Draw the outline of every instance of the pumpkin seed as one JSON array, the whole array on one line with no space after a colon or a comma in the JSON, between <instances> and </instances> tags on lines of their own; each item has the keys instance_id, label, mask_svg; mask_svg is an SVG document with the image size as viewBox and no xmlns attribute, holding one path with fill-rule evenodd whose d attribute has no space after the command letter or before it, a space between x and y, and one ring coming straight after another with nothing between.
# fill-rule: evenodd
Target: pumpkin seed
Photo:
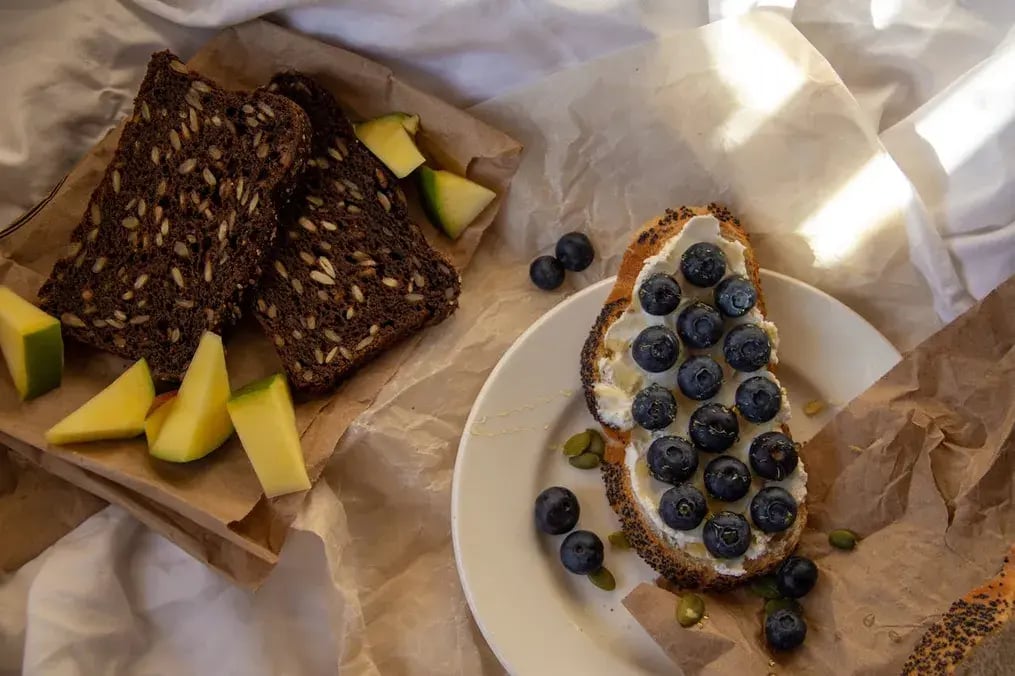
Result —
<instances>
[{"instance_id":1,"label":"pumpkin seed","mask_svg":"<svg viewBox=\"0 0 1015 676\"><path fill-rule=\"evenodd\" d=\"M838 529L830 532L828 538L829 543L834 547L844 550L850 550L854 549L859 538L853 531L846 529Z\"/></svg>"},{"instance_id":2,"label":"pumpkin seed","mask_svg":"<svg viewBox=\"0 0 1015 676\"><path fill-rule=\"evenodd\" d=\"M795 599L787 598L777 598L768 600L764 606L765 616L782 609L790 609L802 614L802 607Z\"/></svg>"},{"instance_id":3,"label":"pumpkin seed","mask_svg":"<svg viewBox=\"0 0 1015 676\"><path fill-rule=\"evenodd\" d=\"M590 443L588 448L588 452L592 453L602 458L605 452L605 440L598 430L592 429L587 430L590 436Z\"/></svg>"},{"instance_id":4,"label":"pumpkin seed","mask_svg":"<svg viewBox=\"0 0 1015 676\"><path fill-rule=\"evenodd\" d=\"M569 463L573 466L580 469L593 469L599 466L600 462L599 456L587 452L568 458Z\"/></svg>"},{"instance_id":5,"label":"pumpkin seed","mask_svg":"<svg viewBox=\"0 0 1015 676\"><path fill-rule=\"evenodd\" d=\"M616 587L616 582L612 573L605 567L600 567L598 570L587 575L588 579L597 587L606 591L613 591Z\"/></svg>"},{"instance_id":6,"label":"pumpkin seed","mask_svg":"<svg viewBox=\"0 0 1015 676\"><path fill-rule=\"evenodd\" d=\"M676 621L683 627L688 628L700 622L704 615L705 609L705 604L703 599L699 596L695 594L685 594L680 599L677 605L676 612Z\"/></svg>"},{"instance_id":7,"label":"pumpkin seed","mask_svg":"<svg viewBox=\"0 0 1015 676\"><path fill-rule=\"evenodd\" d=\"M804 413L809 417L815 416L820 413L826 408L826 404L819 400L810 400L803 408Z\"/></svg>"},{"instance_id":8,"label":"pumpkin seed","mask_svg":"<svg viewBox=\"0 0 1015 676\"><path fill-rule=\"evenodd\" d=\"M631 545L626 535L623 531L616 531L608 535L608 540L613 548L623 550L630 550Z\"/></svg>"},{"instance_id":9,"label":"pumpkin seed","mask_svg":"<svg viewBox=\"0 0 1015 676\"><path fill-rule=\"evenodd\" d=\"M572 436L565 442L563 447L565 455L572 457L577 456L583 453L589 448L591 439L588 429Z\"/></svg>"},{"instance_id":10,"label":"pumpkin seed","mask_svg":"<svg viewBox=\"0 0 1015 676\"><path fill-rule=\"evenodd\" d=\"M772 576L764 576L753 581L750 588L753 594L765 599L777 599L781 596L777 587L775 578Z\"/></svg>"}]
</instances>

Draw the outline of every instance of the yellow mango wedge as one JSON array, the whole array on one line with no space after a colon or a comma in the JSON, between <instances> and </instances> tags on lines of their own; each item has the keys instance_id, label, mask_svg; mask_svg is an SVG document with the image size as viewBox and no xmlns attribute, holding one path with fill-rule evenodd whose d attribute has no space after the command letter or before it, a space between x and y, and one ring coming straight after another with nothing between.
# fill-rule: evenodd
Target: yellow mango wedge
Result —
<instances>
[{"instance_id":1,"label":"yellow mango wedge","mask_svg":"<svg viewBox=\"0 0 1015 676\"><path fill-rule=\"evenodd\" d=\"M172 408L178 393L176 390L172 392L157 396L153 403L151 411L145 421L144 426L144 430L148 446L151 447L158 436Z\"/></svg>"},{"instance_id":2,"label":"yellow mango wedge","mask_svg":"<svg viewBox=\"0 0 1015 676\"><path fill-rule=\"evenodd\" d=\"M149 443L149 452L153 457L172 462L188 462L204 457L222 445L234 431L226 406L231 395L222 340L219 336L210 332L205 332L169 411L154 441Z\"/></svg>"},{"instance_id":3,"label":"yellow mango wedge","mask_svg":"<svg viewBox=\"0 0 1015 676\"><path fill-rule=\"evenodd\" d=\"M60 322L28 302L6 287L0 286L0 346L11 377L22 400L32 399L59 386L62 378L63 362L63 345Z\"/></svg>"},{"instance_id":4,"label":"yellow mango wedge","mask_svg":"<svg viewBox=\"0 0 1015 676\"><path fill-rule=\"evenodd\" d=\"M228 403L228 410L239 437L266 495L271 497L308 489L311 485L304 462L292 399L284 376L277 374L248 385L235 393Z\"/></svg>"},{"instance_id":5,"label":"yellow mango wedge","mask_svg":"<svg viewBox=\"0 0 1015 676\"><path fill-rule=\"evenodd\" d=\"M144 430L145 418L155 397L155 389L147 362L142 358L112 383L79 408L46 432L45 439L52 444L65 444L105 440L132 438L141 434Z\"/></svg>"},{"instance_id":6,"label":"yellow mango wedge","mask_svg":"<svg viewBox=\"0 0 1015 676\"><path fill-rule=\"evenodd\" d=\"M452 239L457 239L462 233L496 197L496 193L474 182L445 170L434 170L424 166L419 171L420 194L424 209L432 223L440 228Z\"/></svg>"},{"instance_id":7,"label":"yellow mango wedge","mask_svg":"<svg viewBox=\"0 0 1015 676\"><path fill-rule=\"evenodd\" d=\"M418 116L411 116L404 113L394 113L355 125L354 130L360 141L399 178L403 178L425 162L425 158L418 149L412 136L418 128L419 120Z\"/></svg>"}]
</instances>

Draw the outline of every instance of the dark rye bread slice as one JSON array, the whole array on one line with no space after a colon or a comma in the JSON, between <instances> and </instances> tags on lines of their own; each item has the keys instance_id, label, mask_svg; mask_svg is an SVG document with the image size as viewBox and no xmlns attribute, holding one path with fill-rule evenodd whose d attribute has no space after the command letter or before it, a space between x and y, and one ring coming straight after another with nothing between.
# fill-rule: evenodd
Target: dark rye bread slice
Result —
<instances>
[{"instance_id":1,"label":"dark rye bread slice","mask_svg":"<svg viewBox=\"0 0 1015 676\"><path fill-rule=\"evenodd\" d=\"M599 358L609 352L604 340L607 330L632 302L637 279L646 258L658 253L671 238L679 234L686 223L695 216L712 215L719 221L719 232L724 239L741 243L745 248L746 274L757 290L756 307L765 315L765 305L758 264L745 231L724 206L712 203L706 206L680 207L646 223L636 232L622 260L615 284L583 347L580 369L587 406L606 434L608 441L601 470L608 501L619 518L629 541L642 558L657 572L679 588L729 589L771 571L794 550L803 532L807 518L806 502L799 503L796 520L790 529L774 535L765 553L757 558L743 560L745 573L739 576L723 574L716 570L712 559L693 556L668 544L650 521L634 494L631 476L625 461L625 453L631 434L610 425L601 419L594 390L595 383L599 381ZM781 431L790 436L789 428L783 425ZM769 365L769 371L776 372L775 366Z\"/></svg>"},{"instance_id":2,"label":"dark rye bread slice","mask_svg":"<svg viewBox=\"0 0 1015 676\"><path fill-rule=\"evenodd\" d=\"M65 331L76 340L131 359L145 357L158 379L180 380L205 329L222 334L240 317L243 291L257 282L264 258L276 237L278 204L292 188L309 154L309 123L303 111L287 99L266 92L230 93L187 69L174 55L167 51L153 55L116 151L71 238L70 251L57 263L40 292L42 308L61 318Z\"/></svg>"},{"instance_id":3,"label":"dark rye bread slice","mask_svg":"<svg viewBox=\"0 0 1015 676\"><path fill-rule=\"evenodd\" d=\"M290 381L298 390L321 393L333 389L344 377L397 342L429 324L443 320L456 309L461 280L451 264L430 246L407 212L405 197L392 173L356 138L351 124L331 94L312 79L299 73L285 73L274 76L268 89L292 99L308 113L313 130L312 157L290 204L281 212L282 230L272 261L260 283L255 311L260 323L277 348Z\"/></svg>"}]
</instances>

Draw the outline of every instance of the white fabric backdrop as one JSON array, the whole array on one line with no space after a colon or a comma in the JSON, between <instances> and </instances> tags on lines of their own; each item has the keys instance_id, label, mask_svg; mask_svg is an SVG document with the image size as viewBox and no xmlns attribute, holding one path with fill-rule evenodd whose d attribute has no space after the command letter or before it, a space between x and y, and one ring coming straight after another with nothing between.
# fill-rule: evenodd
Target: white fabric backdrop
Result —
<instances>
[{"instance_id":1,"label":"white fabric backdrop","mask_svg":"<svg viewBox=\"0 0 1015 676\"><path fill-rule=\"evenodd\" d=\"M464 105L494 97L560 69L659 35L762 5L775 5L822 51L857 98L883 143L913 184L958 268L965 290L933 283L943 315L953 313L1015 272L1015 56L1015 5L984 0L843 0L670 2L666 0L350 0L325 6L291 0L136 0L136 4L95 0L8 0L0 10L0 62L6 95L0 98L0 224L14 219L38 201L86 149L127 109L149 52L167 46L187 57L219 26L290 7L277 18L295 28L337 42L386 63L417 84ZM325 626L356 626L364 621L355 600L328 596L329 564L351 554L326 534L337 513L335 495L322 483L297 526L322 535L298 531L287 546L280 567L257 596L233 588L160 537L145 530L116 508L106 509L13 576L0 580L0 674L188 673L330 673L338 660L351 671L372 672L374 665L357 663L358 646L315 629ZM475 671L462 663L447 671ZM258 655L256 666L238 655Z\"/></svg>"}]
</instances>

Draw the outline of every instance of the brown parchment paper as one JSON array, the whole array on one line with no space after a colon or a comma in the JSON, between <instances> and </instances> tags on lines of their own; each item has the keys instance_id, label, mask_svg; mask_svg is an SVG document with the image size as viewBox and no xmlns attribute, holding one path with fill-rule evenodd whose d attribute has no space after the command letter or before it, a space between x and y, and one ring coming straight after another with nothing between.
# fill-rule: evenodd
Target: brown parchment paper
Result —
<instances>
[{"instance_id":1,"label":"brown parchment paper","mask_svg":"<svg viewBox=\"0 0 1015 676\"><path fill-rule=\"evenodd\" d=\"M45 430L114 379L127 366L122 360L76 345L69 345L62 388L29 403L20 403L8 378L0 379L0 437L16 451L54 473L130 510L133 514L199 558L209 562L240 583L255 585L261 582L277 559L287 530L305 497L301 493L267 501L236 437L206 459L178 467L150 459L141 440L89 444L71 448L48 447L42 438ZM259 20L223 31L196 54L188 65L225 86L240 89L263 85L276 71L295 68L319 78L357 117L368 117L396 110L418 113L423 121L419 141L423 151L443 165L494 189L500 196L454 244L426 225L427 237L461 269L467 266L482 235L493 220L517 166L521 147L516 141L471 116L398 80L388 69L356 55ZM118 127L81 160L46 206L0 241L0 282L32 299L79 218L112 153L119 135ZM422 336L414 337L369 366L329 397L300 402L296 412L304 453L312 478L318 476L350 422L369 406L380 389L412 352ZM233 388L280 369L274 349L249 320L227 344L227 361ZM32 528L30 519L16 527Z\"/></svg>"},{"instance_id":2,"label":"brown parchment paper","mask_svg":"<svg viewBox=\"0 0 1015 676\"><path fill-rule=\"evenodd\" d=\"M42 552L47 547L106 505L102 499L32 464L21 456L0 446L0 524L3 540L0 546L0 574L13 571ZM25 524L31 527L8 527L16 524Z\"/></svg>"},{"instance_id":3,"label":"brown parchment paper","mask_svg":"<svg viewBox=\"0 0 1015 676\"><path fill-rule=\"evenodd\" d=\"M1015 541L1015 281L1013 277L965 314L920 345L871 388L848 405L801 451L808 468L810 521L799 551L815 560L821 573L816 588L802 601L809 630L804 646L793 654L773 657L763 649L761 600L742 590L728 595L706 595L708 620L699 628L683 629L674 621L675 595L646 583L638 587L624 600L626 607L687 675L743 673L895 674L927 627L955 600L997 572L1009 545ZM827 531L846 527L864 537L853 552L842 552L828 546Z\"/></svg>"}]
</instances>

